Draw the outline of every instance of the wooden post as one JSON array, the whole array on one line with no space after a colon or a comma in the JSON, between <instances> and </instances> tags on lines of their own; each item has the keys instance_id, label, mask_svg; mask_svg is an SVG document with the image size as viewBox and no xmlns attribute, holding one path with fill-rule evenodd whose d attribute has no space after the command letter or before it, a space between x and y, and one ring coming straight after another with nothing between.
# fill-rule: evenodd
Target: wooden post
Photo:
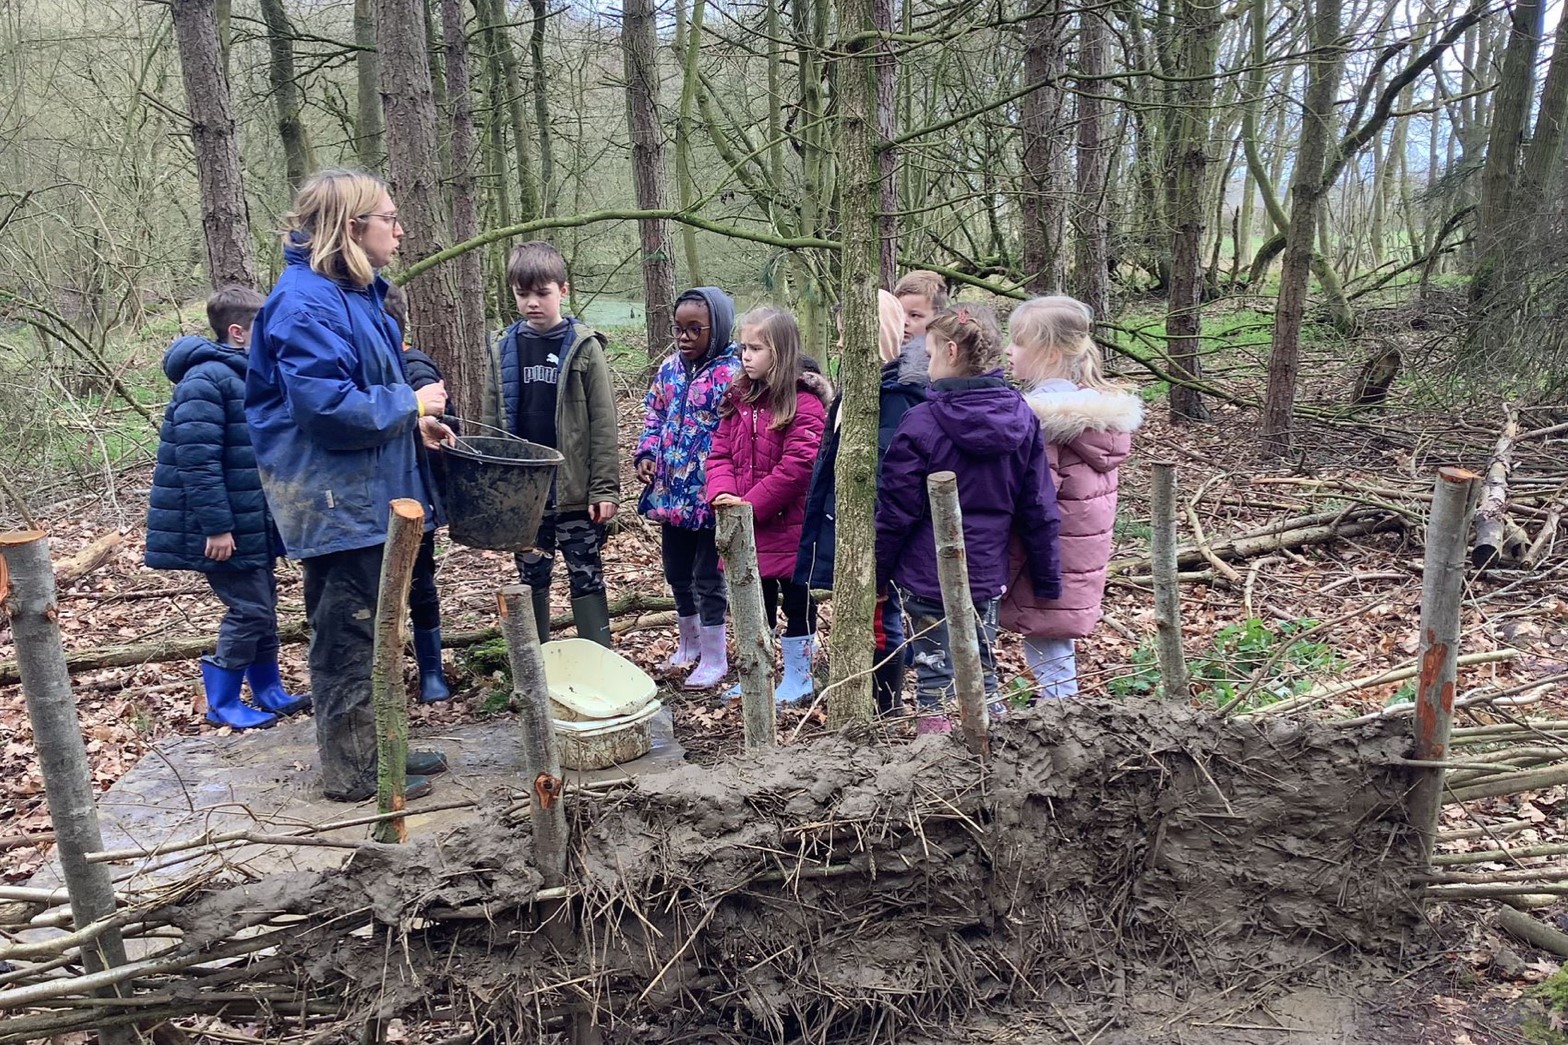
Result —
<instances>
[{"instance_id":1,"label":"wooden post","mask_svg":"<svg viewBox=\"0 0 1568 1045\"><path fill-rule=\"evenodd\" d=\"M1426 534L1420 625L1421 655L1416 697L1416 742L1412 758L1422 761L1446 760L1454 706L1466 549L1479 475L1460 468L1440 468ZM1445 768L1418 769L1419 778L1410 795L1409 818L1421 835L1424 857L1430 861L1443 799Z\"/></svg>"},{"instance_id":2,"label":"wooden post","mask_svg":"<svg viewBox=\"0 0 1568 1045\"><path fill-rule=\"evenodd\" d=\"M1161 680L1161 693L1168 699L1188 699L1190 688L1190 679L1183 651L1180 615L1180 595L1177 559L1177 482L1175 465L1156 462L1153 466L1151 560L1156 630L1156 650Z\"/></svg>"},{"instance_id":3,"label":"wooden post","mask_svg":"<svg viewBox=\"0 0 1568 1045\"><path fill-rule=\"evenodd\" d=\"M740 676L745 743L747 747L773 746L776 742L776 708L772 675L773 657L772 633L766 622L754 533L752 505L744 504L717 509L717 547L723 558L734 621L738 671Z\"/></svg>"},{"instance_id":4,"label":"wooden post","mask_svg":"<svg viewBox=\"0 0 1568 1045\"><path fill-rule=\"evenodd\" d=\"M378 783L378 813L385 814L404 810L408 745L407 699L403 679L404 632L412 572L423 534L424 508L417 500L402 498L392 501L380 580L374 639L372 673L372 697L377 733ZM372 833L377 842L400 843L407 840L406 820L400 817L379 822Z\"/></svg>"},{"instance_id":5,"label":"wooden post","mask_svg":"<svg viewBox=\"0 0 1568 1045\"><path fill-rule=\"evenodd\" d=\"M970 590L961 512L955 472L943 471L928 475L927 484L933 520L939 578L947 623L949 654L952 661L962 730L969 751L983 759L989 754L988 715L975 609Z\"/></svg>"},{"instance_id":6,"label":"wooden post","mask_svg":"<svg viewBox=\"0 0 1568 1045\"><path fill-rule=\"evenodd\" d=\"M0 535L6 581L0 582L0 602L9 616L21 675L21 683L42 775L58 854L75 924L80 930L115 913L115 900L109 865L86 861L86 854L104 849L90 772L57 621L56 586L45 532L34 530ZM89 974L127 963L120 930L111 928L81 947L82 965ZM99 1029L99 1040L107 1045L128 1045L140 1039L132 1027L112 1026ZM98 992L100 998L120 997L120 989L111 986Z\"/></svg>"},{"instance_id":7,"label":"wooden post","mask_svg":"<svg viewBox=\"0 0 1568 1045\"><path fill-rule=\"evenodd\" d=\"M501 625L507 644L514 691L519 701L524 778L528 782L536 861L546 888L563 885L566 870L568 834L562 799L563 783L558 744L552 721L547 683L532 602L532 589L523 583L503 586L500 597Z\"/></svg>"}]
</instances>

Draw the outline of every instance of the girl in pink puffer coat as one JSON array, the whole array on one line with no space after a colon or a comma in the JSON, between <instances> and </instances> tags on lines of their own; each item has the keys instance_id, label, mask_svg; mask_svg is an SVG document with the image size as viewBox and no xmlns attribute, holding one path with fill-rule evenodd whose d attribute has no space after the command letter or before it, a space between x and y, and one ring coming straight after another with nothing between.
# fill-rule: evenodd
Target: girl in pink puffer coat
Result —
<instances>
[{"instance_id":1,"label":"girl in pink puffer coat","mask_svg":"<svg viewBox=\"0 0 1568 1045\"><path fill-rule=\"evenodd\" d=\"M812 472L823 438L831 388L826 379L804 368L799 331L793 316L779 309L764 306L749 313L739 321L742 370L719 408L720 419L706 464L706 496L715 508L748 503L753 508L755 541L766 614L771 626L782 604L786 620L782 646L784 671L774 693L780 704L810 697L813 687L810 666L817 614L807 585L793 581Z\"/></svg>"},{"instance_id":2,"label":"girl in pink puffer coat","mask_svg":"<svg viewBox=\"0 0 1568 1045\"><path fill-rule=\"evenodd\" d=\"M1042 427L1061 520L1059 536L1062 596L1056 600L1036 599L1027 578L1025 560L1015 539L1012 555L1011 581L1000 608L1000 626L1025 636L1025 656L1043 697L1064 698L1078 693L1074 640L1089 636L1100 617L1118 499L1119 467L1130 455L1132 434L1141 424L1143 409L1139 397L1102 375L1099 349L1092 337L1094 317L1088 306L1070 297L1053 295L1024 302L1010 315L1008 358Z\"/></svg>"}]
</instances>

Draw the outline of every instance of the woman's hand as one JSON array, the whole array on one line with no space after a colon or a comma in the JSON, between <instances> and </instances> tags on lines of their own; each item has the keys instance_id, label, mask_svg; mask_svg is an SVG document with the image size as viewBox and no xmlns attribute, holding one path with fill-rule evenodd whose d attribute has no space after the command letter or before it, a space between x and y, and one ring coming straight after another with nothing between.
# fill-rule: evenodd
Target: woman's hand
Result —
<instances>
[{"instance_id":1,"label":"woman's hand","mask_svg":"<svg viewBox=\"0 0 1568 1045\"><path fill-rule=\"evenodd\" d=\"M715 508L723 508L740 506L746 503L742 498L732 494L724 493L726 494L720 494L713 498L711 502Z\"/></svg>"},{"instance_id":2,"label":"woman's hand","mask_svg":"<svg viewBox=\"0 0 1568 1045\"><path fill-rule=\"evenodd\" d=\"M421 440L427 449L435 450L445 446L455 445L456 439L456 434L436 417L428 415L419 419L418 428Z\"/></svg>"},{"instance_id":3,"label":"woman's hand","mask_svg":"<svg viewBox=\"0 0 1568 1045\"><path fill-rule=\"evenodd\" d=\"M439 381L424 386L416 391L416 397L423 408L423 416L428 417L438 417L445 412L448 402L448 395L443 382Z\"/></svg>"}]
</instances>

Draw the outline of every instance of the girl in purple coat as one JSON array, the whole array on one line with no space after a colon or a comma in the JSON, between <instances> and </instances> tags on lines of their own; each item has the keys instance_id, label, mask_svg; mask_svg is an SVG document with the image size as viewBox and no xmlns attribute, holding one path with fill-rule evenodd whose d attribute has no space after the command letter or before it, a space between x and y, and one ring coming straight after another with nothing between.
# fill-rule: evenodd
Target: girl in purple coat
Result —
<instances>
[{"instance_id":1,"label":"girl in purple coat","mask_svg":"<svg viewBox=\"0 0 1568 1045\"><path fill-rule=\"evenodd\" d=\"M739 323L742 375L737 378L720 408L720 421L706 465L706 496L715 508L749 503L753 509L757 555L767 617L771 626L782 601L786 622L782 646L784 673L774 693L780 703L796 701L812 695L810 660L817 615L807 585L793 581L813 466L822 441L831 389L824 377L804 370L799 330L793 317L780 309L764 307L747 314Z\"/></svg>"},{"instance_id":2,"label":"girl in purple coat","mask_svg":"<svg viewBox=\"0 0 1568 1045\"><path fill-rule=\"evenodd\" d=\"M1026 563L1020 547L1013 550L1013 582L1001 605L1001 626L1024 636L1026 659L1044 698L1063 698L1078 693L1074 640L1088 636L1100 618L1118 498L1119 467L1130 454L1132 433L1142 424L1142 400L1102 374L1099 349L1092 337L1093 315L1088 306L1068 296L1034 298L1015 309L1010 319L1007 356L1044 434L1061 522L1060 540L1062 594L1053 600L1037 599L1022 581Z\"/></svg>"},{"instance_id":3,"label":"girl in purple coat","mask_svg":"<svg viewBox=\"0 0 1568 1045\"><path fill-rule=\"evenodd\" d=\"M1001 373L1002 341L994 314L981 307L967 306L939 313L926 329L931 383L927 401L907 411L883 461L876 519L877 584L880 593L891 580L900 590L911 624L920 732L949 732L952 727L946 711L955 693L926 481L929 474L947 470L956 473L969 571L970 593L975 607L987 696L995 713L1001 713L994 662L997 608L1009 577L1009 547L1014 534L1021 540L1028 568L1027 584L1037 597L1054 599L1061 595L1057 541L1058 519L1041 428L1021 395L1009 386Z\"/></svg>"}]
</instances>

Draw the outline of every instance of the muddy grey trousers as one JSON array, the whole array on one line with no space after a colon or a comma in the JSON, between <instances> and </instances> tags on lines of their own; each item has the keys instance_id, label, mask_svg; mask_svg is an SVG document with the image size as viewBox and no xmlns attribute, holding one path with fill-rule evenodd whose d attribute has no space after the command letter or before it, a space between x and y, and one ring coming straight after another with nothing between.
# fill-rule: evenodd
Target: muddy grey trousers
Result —
<instances>
[{"instance_id":1,"label":"muddy grey trousers","mask_svg":"<svg viewBox=\"0 0 1568 1045\"><path fill-rule=\"evenodd\" d=\"M956 702L956 692L945 609L941 604L913 596L905 591L903 604L910 623L909 641L913 652L913 666L915 670L917 703L923 711L950 706ZM977 633L987 701L994 702L998 699L999 687L995 666L995 651L999 598L975 605Z\"/></svg>"},{"instance_id":2,"label":"muddy grey trousers","mask_svg":"<svg viewBox=\"0 0 1568 1045\"><path fill-rule=\"evenodd\" d=\"M375 615L384 545L378 545L302 560L305 604L310 629L309 663L319 758L326 797L340 801L358 801L375 794L377 781L377 747L371 691Z\"/></svg>"}]
</instances>

